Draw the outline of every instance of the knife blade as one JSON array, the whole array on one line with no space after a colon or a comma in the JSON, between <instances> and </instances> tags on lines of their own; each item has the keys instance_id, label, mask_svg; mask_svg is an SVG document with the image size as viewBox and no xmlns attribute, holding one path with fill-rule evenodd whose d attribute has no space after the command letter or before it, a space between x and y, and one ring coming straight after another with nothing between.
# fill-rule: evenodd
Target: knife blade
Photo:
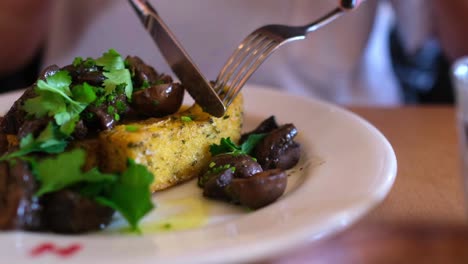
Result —
<instances>
[{"instance_id":1,"label":"knife blade","mask_svg":"<svg viewBox=\"0 0 468 264\"><path fill-rule=\"evenodd\" d=\"M171 31L158 14L156 10L147 1L143 2L135 0L129 0L132 6L138 14L143 24L160 50L162 54L174 73L179 79L185 88L195 101L198 104L202 107L204 111L216 117L220 117L224 115L226 108L222 101L217 94L208 81L203 75Z\"/></svg>"}]
</instances>

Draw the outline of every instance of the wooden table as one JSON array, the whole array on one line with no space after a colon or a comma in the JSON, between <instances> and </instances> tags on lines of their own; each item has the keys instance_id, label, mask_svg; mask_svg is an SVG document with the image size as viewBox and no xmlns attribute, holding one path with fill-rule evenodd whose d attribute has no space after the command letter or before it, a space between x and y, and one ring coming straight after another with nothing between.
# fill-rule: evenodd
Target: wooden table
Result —
<instances>
[{"instance_id":1,"label":"wooden table","mask_svg":"<svg viewBox=\"0 0 468 264\"><path fill-rule=\"evenodd\" d=\"M360 246L352 244L356 237L379 233L376 237L381 239L390 237L395 243L395 234L403 236L419 228L419 235L426 234L428 230L442 230L441 234L451 233L446 229L454 229L457 234L463 233L464 250L468 256L468 234L465 230L466 220L461 181L454 108L447 106L410 107L396 108L375 108L355 107L349 108L364 118L374 125L388 138L396 153L398 164L398 173L393 187L385 201L357 223L347 230L330 238L309 245L305 245L268 263L313 263L314 260L320 263L330 263L330 258L320 261L327 250L333 252L346 250L350 247ZM353 263L353 256L347 256L347 263ZM444 242L439 244L448 245Z\"/></svg>"}]
</instances>

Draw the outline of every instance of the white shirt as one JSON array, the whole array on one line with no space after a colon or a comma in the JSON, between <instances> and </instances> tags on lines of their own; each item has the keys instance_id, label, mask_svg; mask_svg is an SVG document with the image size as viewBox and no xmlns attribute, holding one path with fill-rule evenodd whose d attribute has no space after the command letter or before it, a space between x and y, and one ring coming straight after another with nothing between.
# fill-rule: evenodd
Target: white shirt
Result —
<instances>
[{"instance_id":1,"label":"white shirt","mask_svg":"<svg viewBox=\"0 0 468 264\"><path fill-rule=\"evenodd\" d=\"M374 24L375 15L380 9L382 15L377 18L388 18L387 7L378 9L377 1L367 1L357 10L347 14L323 28L311 33L305 41L299 41L284 46L267 60L248 82L267 85L299 95L318 97L330 101L347 104L396 104L400 102L400 95L388 62L388 53L381 35L386 25L379 20ZM222 66L242 39L255 29L266 24L279 24L302 25L307 24L334 8L337 0L189 0L153 0L151 2L172 30L204 74L210 79L215 79ZM44 63L62 66L71 63L74 57L97 57L110 48L114 48L123 55L138 55L161 72L172 73L153 42L144 29L136 15L125 0L112 1L108 0L82 0L78 1L58 1L52 23Z\"/></svg>"}]
</instances>

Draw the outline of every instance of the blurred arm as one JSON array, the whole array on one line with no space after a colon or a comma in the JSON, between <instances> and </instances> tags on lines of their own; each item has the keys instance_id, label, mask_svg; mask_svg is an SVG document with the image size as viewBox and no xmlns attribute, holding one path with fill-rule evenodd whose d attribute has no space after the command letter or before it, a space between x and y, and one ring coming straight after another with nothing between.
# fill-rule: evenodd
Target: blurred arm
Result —
<instances>
[{"instance_id":1,"label":"blurred arm","mask_svg":"<svg viewBox=\"0 0 468 264\"><path fill-rule=\"evenodd\" d=\"M0 0L0 7L0 76L10 74L18 70L29 63L43 43L46 34L48 23L48 18L52 4L52 0Z\"/></svg>"},{"instance_id":2,"label":"blurred arm","mask_svg":"<svg viewBox=\"0 0 468 264\"><path fill-rule=\"evenodd\" d=\"M435 28L437 36L439 39L445 54L452 60L464 55L468 55L468 33L466 29L468 24L468 1L464 0L432 0Z\"/></svg>"}]
</instances>

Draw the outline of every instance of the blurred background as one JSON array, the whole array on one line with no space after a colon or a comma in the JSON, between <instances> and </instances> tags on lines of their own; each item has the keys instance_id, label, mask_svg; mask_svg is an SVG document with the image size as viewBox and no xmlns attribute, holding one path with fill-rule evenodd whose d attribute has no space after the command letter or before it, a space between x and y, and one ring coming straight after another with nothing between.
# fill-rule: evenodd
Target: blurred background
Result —
<instances>
[{"instance_id":1,"label":"blurred background","mask_svg":"<svg viewBox=\"0 0 468 264\"><path fill-rule=\"evenodd\" d=\"M367 0L356 10L347 14L329 25L309 35L306 41L300 41L284 47L265 62L253 76L249 83L264 85L299 95L315 97L341 104L354 105L379 105L388 106L406 103L453 103L453 94L448 77L448 72L450 61L440 47L437 30L440 13L433 9L443 0ZM63 66L71 63L74 57L97 57L110 48L114 48L123 55L138 55L161 72L172 73L155 45L126 1L95 0L67 1L45 0L39 4L31 0L3 0L0 6L0 34L5 37L0 46L0 61L13 62L0 68L0 90L6 91L31 85L40 69L52 64ZM309 23L338 5L336 0L239 0L235 1L223 0L151 0L152 3L208 79L215 79L222 66L241 40L254 29L266 24L278 24L301 25Z\"/></svg>"}]
</instances>

